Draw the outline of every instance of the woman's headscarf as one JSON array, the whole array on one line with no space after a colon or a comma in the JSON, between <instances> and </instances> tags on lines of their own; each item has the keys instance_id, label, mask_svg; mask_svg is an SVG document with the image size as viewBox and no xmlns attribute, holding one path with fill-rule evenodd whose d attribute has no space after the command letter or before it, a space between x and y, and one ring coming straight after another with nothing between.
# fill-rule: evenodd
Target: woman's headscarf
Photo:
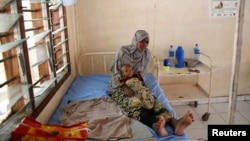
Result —
<instances>
[{"instance_id":1,"label":"woman's headscarf","mask_svg":"<svg viewBox=\"0 0 250 141\"><path fill-rule=\"evenodd\" d=\"M139 70L144 76L147 72L147 71L151 57L151 52L146 47L143 51L139 51L137 48L137 43L141 41L146 38L150 39L149 38L149 36L147 32L143 30L137 30L133 38L131 45L126 46L122 46L118 51L116 55L110 70L111 70L112 74L112 77L111 84L113 88L117 87L116 82L113 82L113 78L116 77L121 78L121 71L120 69L123 64L129 64L132 66L134 74L135 72L136 74Z\"/></svg>"}]
</instances>

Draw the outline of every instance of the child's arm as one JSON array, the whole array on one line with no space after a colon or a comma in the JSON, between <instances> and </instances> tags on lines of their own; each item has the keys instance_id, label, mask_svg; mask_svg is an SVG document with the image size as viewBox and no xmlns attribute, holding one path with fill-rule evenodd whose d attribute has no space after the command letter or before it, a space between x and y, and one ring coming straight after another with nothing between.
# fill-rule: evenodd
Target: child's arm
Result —
<instances>
[{"instance_id":1,"label":"child's arm","mask_svg":"<svg viewBox=\"0 0 250 141\"><path fill-rule=\"evenodd\" d=\"M119 78L117 77L115 77L114 80L116 82L121 86L125 85L124 84L124 81L123 80L119 80Z\"/></svg>"}]
</instances>

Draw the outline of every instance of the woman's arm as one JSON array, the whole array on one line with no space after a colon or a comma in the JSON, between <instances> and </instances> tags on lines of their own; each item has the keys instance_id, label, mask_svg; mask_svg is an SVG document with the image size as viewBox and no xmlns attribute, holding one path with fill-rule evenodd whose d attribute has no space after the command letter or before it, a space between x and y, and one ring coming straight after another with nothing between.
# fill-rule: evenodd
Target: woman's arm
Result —
<instances>
[{"instance_id":1,"label":"woman's arm","mask_svg":"<svg viewBox=\"0 0 250 141\"><path fill-rule=\"evenodd\" d=\"M136 94L135 93L131 88L127 86L125 82L127 79L123 79L119 80L119 78L114 78L114 81L118 83L119 85L120 83L120 88L121 86L124 90L124 95L127 97L132 97Z\"/></svg>"},{"instance_id":2,"label":"woman's arm","mask_svg":"<svg viewBox=\"0 0 250 141\"><path fill-rule=\"evenodd\" d=\"M124 89L124 95L127 97L131 97L135 96L135 92L129 87L125 84L121 87Z\"/></svg>"}]
</instances>

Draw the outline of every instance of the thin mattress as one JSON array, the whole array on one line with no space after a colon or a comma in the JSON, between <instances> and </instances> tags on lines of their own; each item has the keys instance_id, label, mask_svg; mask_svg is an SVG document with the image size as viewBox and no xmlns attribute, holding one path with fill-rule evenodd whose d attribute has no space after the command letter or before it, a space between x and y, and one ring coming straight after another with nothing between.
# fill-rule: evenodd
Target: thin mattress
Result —
<instances>
[{"instance_id":1,"label":"thin mattress","mask_svg":"<svg viewBox=\"0 0 250 141\"><path fill-rule=\"evenodd\" d=\"M93 98L108 97L107 93L106 92L108 85L109 80L111 79L111 75L103 74L93 74L89 75L81 75L77 76L70 86L68 90L62 99L53 115L51 117L48 123L51 124L60 124L60 122L59 118L61 114L61 108L68 104L68 101L75 101L93 99ZM154 92L158 100L163 103L163 104L169 111L173 113L174 117L178 118L175 111L171 105L170 105L168 100L165 96L164 92L153 75L153 74L149 73L145 76L144 81L145 79L145 84ZM153 137L158 141L169 141L184 140L188 140L188 137L185 132L183 136L177 136L173 134L173 128L166 124L166 128L169 134L169 136L163 138L158 136L155 131L154 131L149 127L145 126L152 136Z\"/></svg>"}]
</instances>

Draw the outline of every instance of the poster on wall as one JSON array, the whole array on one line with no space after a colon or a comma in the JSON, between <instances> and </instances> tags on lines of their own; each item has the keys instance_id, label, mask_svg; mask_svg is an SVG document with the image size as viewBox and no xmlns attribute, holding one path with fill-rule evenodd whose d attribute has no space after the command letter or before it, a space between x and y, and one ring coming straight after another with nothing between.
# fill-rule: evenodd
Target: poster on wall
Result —
<instances>
[{"instance_id":1,"label":"poster on wall","mask_svg":"<svg viewBox=\"0 0 250 141\"><path fill-rule=\"evenodd\" d=\"M210 12L209 14L211 18L230 17L235 17L237 12L237 0L210 0Z\"/></svg>"}]
</instances>

